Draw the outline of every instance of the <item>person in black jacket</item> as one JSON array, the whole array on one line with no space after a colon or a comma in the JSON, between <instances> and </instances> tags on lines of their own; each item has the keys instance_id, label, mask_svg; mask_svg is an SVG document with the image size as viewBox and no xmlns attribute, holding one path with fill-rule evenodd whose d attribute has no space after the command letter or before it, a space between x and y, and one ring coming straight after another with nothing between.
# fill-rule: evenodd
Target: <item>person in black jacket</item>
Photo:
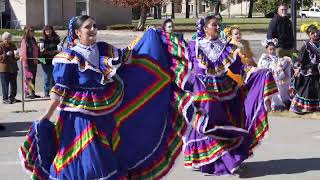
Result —
<instances>
[{"instance_id":1,"label":"person in black jacket","mask_svg":"<svg viewBox=\"0 0 320 180\"><path fill-rule=\"evenodd\" d=\"M267 39L274 39L274 38L278 39L278 48L277 52L278 56L282 57L287 56L291 57L292 53L293 53L294 43L294 39L292 25L290 19L287 14L288 7L286 4L282 4L278 6L278 10L277 12L271 21L270 21L267 35Z\"/></svg>"},{"instance_id":2,"label":"person in black jacket","mask_svg":"<svg viewBox=\"0 0 320 180\"><path fill-rule=\"evenodd\" d=\"M54 84L53 75L53 69L52 60L54 56L58 53L57 46L60 42L60 37L57 35L52 26L48 25L46 25L43 29L43 39L41 39L40 48L41 53L41 57L45 59L45 61L41 63L44 73L44 91L45 97L49 97L49 93Z\"/></svg>"}]
</instances>

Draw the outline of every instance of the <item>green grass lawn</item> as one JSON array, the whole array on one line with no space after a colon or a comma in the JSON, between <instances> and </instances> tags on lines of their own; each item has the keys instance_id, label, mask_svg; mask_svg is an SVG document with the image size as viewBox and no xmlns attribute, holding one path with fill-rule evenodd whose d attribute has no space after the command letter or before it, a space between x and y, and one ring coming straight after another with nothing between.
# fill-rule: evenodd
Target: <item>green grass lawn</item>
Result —
<instances>
[{"instance_id":1,"label":"green grass lawn","mask_svg":"<svg viewBox=\"0 0 320 180\"><path fill-rule=\"evenodd\" d=\"M3 34L4 32L8 32L14 36L23 36L23 32L24 34L23 30L19 29L0 29L0 34ZM35 33L36 38L37 37L43 36L42 35L42 33L37 31Z\"/></svg>"},{"instance_id":2,"label":"green grass lawn","mask_svg":"<svg viewBox=\"0 0 320 180\"><path fill-rule=\"evenodd\" d=\"M224 17L223 22L229 25L238 25L243 32L267 32L267 29L271 18L229 18L231 19L225 18ZM197 20L195 19L190 18L192 19L176 18L178 19L174 19L175 26L177 31L195 31L195 25ZM115 29L113 30L122 29L134 29L134 27L138 24L138 20L133 20L131 25L119 25L109 26L108 29ZM304 19L298 18L297 21L297 27L298 31L300 29L300 25L304 23L316 22L320 20L320 18L308 18ZM146 24L146 25L150 25L154 26L158 28L162 26L163 19L147 19Z\"/></svg>"}]
</instances>

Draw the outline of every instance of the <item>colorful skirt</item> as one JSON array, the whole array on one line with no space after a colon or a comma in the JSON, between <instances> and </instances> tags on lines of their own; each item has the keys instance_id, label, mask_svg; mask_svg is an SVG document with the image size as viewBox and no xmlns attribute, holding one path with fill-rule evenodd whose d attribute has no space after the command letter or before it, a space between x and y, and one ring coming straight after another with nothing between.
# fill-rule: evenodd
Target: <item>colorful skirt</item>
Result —
<instances>
[{"instance_id":1,"label":"colorful skirt","mask_svg":"<svg viewBox=\"0 0 320 180\"><path fill-rule=\"evenodd\" d=\"M33 179L97 179L105 178L116 179L121 176L117 159L112 150L111 142L112 131L112 127L114 127L114 122L110 116L97 116L85 115L79 112L73 112L61 111L56 125L47 120L34 122L27 136L27 140L20 149L25 165L30 166L29 170L33 173Z\"/></svg>"},{"instance_id":2,"label":"colorful skirt","mask_svg":"<svg viewBox=\"0 0 320 180\"><path fill-rule=\"evenodd\" d=\"M184 141L185 167L192 168L200 169L200 172L217 175L225 175L232 174L240 165L246 159L253 154L253 148L261 142L268 130L267 111L265 105L265 101L270 100L273 94L277 92L277 88L272 75L268 70L260 70L257 72L253 73L247 81L244 88L238 88L238 91L234 92L232 98L220 101L215 98L204 99L198 103L207 105L202 107L206 110L199 111L198 115L194 119L193 127L189 127L185 136ZM202 91L202 89L195 86L195 90ZM220 94L221 95L225 94L226 90ZM201 82L206 85L208 90L208 84ZM204 116L203 112L208 112Z\"/></svg>"},{"instance_id":3,"label":"colorful skirt","mask_svg":"<svg viewBox=\"0 0 320 180\"><path fill-rule=\"evenodd\" d=\"M305 76L301 74L300 75L300 76L292 78L291 86L291 90L293 97L290 108L290 111L297 113L318 112L320 111L320 90L319 92L320 84L320 75L313 75Z\"/></svg>"}]
</instances>

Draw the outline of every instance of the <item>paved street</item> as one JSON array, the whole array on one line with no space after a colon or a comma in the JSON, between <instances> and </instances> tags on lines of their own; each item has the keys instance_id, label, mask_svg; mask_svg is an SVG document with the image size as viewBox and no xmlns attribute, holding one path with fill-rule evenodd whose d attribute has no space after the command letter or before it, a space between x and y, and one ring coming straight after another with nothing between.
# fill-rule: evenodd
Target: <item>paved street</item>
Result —
<instances>
[{"instance_id":1,"label":"paved street","mask_svg":"<svg viewBox=\"0 0 320 180\"><path fill-rule=\"evenodd\" d=\"M215 177L203 175L199 172L188 170L183 167L182 156L168 176L164 178L170 180L185 179L183 180L204 179L227 180L243 179L280 180L286 179L291 180L318 180L320 177L320 129L320 120L285 119L285 118L270 117L270 129L269 136L262 145L257 148L255 155L244 164L243 170L239 176ZM17 150L19 146L23 141L28 127L31 121L37 118L45 110L48 100L32 101L26 103L26 110L35 110L38 112L20 113L13 113L12 111L17 110L21 108L21 104L5 105L0 104L0 113L1 111L0 123L5 125L8 129L4 132L0 132L0 177L4 180L21 180L28 179L28 175L24 173L20 166Z\"/></svg>"},{"instance_id":2,"label":"paved street","mask_svg":"<svg viewBox=\"0 0 320 180\"><path fill-rule=\"evenodd\" d=\"M320 120L307 120L270 117L270 128L269 137L265 140L263 144L256 149L254 156L245 163L239 176L215 177L209 176L205 176L199 172L186 169L183 166L182 155L173 169L165 179L170 180L195 180L206 179L223 180L246 179L269 180L320 180ZM14 111L21 111L21 103L9 105L0 104L0 123L7 127L6 132L0 132L0 180L21 180L28 179L28 175L25 174L21 168L17 152L18 148L23 141L31 121L38 118L44 112L49 101L45 99L37 99L35 100L26 102L25 109L31 112L25 113L18 113ZM137 37L131 34L124 34L124 35L105 33L107 34L100 34L99 39L104 40L118 47L124 47ZM260 44L261 37L251 40L251 46L258 59L264 49ZM39 65L36 90L42 97L42 70ZM20 93L17 98L21 99ZM301 40L298 45L301 46Z\"/></svg>"}]
</instances>

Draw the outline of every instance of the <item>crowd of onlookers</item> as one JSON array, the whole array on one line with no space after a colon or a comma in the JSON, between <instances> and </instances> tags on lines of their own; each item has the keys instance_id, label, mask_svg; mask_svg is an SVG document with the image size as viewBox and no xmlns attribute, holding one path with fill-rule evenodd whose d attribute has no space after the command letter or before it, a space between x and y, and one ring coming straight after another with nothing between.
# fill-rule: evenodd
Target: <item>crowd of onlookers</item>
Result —
<instances>
[{"instance_id":1,"label":"crowd of onlookers","mask_svg":"<svg viewBox=\"0 0 320 180\"><path fill-rule=\"evenodd\" d=\"M12 36L10 33L6 32L2 34L2 39L3 41L0 45L0 74L1 84L3 99L3 104L10 104L15 103L21 101L16 99L17 89L17 76L18 68L17 61L21 58L23 66L22 66L25 78L25 90L26 98L34 99L35 98L40 98L40 96L35 93L35 82L37 71L38 64L41 64L44 74L44 97L49 97L49 92L51 88L54 84L53 75L52 76L53 71L52 58L58 53L57 46L60 42L60 38L59 37L54 30L52 26L44 26L42 33L42 37L38 44L35 38L34 29L33 27L24 27L24 34L21 41L21 46L18 51L17 47L12 40Z\"/></svg>"},{"instance_id":2,"label":"crowd of onlookers","mask_svg":"<svg viewBox=\"0 0 320 180\"><path fill-rule=\"evenodd\" d=\"M25 78L25 97L30 99L39 98L41 96L35 93L35 83L37 72L38 63L41 64L43 71L44 87L44 97L49 97L49 92L54 84L53 75L53 69L52 60L54 56L58 53L57 46L60 42L60 38L59 37L54 30L52 26L47 25L43 29L42 33L42 37L38 44L35 38L34 27L25 27L24 32L19 50L15 44L12 40L12 35L8 32L4 32L2 35L2 41L0 44L0 77L2 92L3 99L2 100L3 104L11 104L21 102L21 100L16 99L17 91L17 82L18 68L17 61L21 59L23 66L22 66ZM4 127L0 125L0 130L4 128Z\"/></svg>"}]
</instances>

